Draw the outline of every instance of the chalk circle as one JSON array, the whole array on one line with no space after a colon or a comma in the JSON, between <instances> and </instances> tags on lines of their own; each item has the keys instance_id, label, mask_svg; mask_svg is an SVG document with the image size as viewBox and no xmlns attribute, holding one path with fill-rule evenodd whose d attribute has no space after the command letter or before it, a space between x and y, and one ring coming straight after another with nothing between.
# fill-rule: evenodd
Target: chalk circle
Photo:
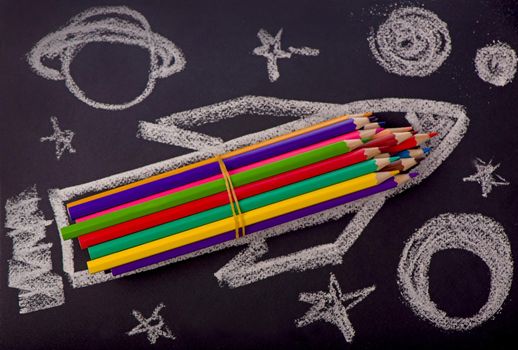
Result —
<instances>
[{"instance_id":1,"label":"chalk circle","mask_svg":"<svg viewBox=\"0 0 518 350\"><path fill-rule=\"evenodd\" d=\"M475 66L478 76L484 81L496 86L504 86L512 81L516 73L518 59L516 53L508 44L500 42L496 42L492 44L479 49L477 51L475 59Z\"/></svg>"},{"instance_id":2,"label":"chalk circle","mask_svg":"<svg viewBox=\"0 0 518 350\"><path fill-rule=\"evenodd\" d=\"M441 215L426 222L407 242L403 251L398 268L398 282L401 293L412 309L418 316L429 321L438 327L447 330L464 331L480 325L499 311L509 292L512 283L513 267L510 244L502 226L497 222L480 214L448 214ZM436 253L446 249L462 249L473 253L485 262L490 272L490 289L487 301L476 314L470 317L450 317L431 300L429 292L429 269L432 257Z\"/></svg>"},{"instance_id":3,"label":"chalk circle","mask_svg":"<svg viewBox=\"0 0 518 350\"><path fill-rule=\"evenodd\" d=\"M186 61L181 50L169 40L156 33L152 32L149 23L143 15L136 11L123 6L116 6L112 7L99 7L91 8L73 17L65 27L42 38L28 54L28 62L37 74L47 79L56 80L64 80L67 87L79 100L95 108L110 110L120 110L128 108L141 102L151 93L158 78L165 78L184 69ZM150 57L150 63L148 80L142 93L129 102L118 104L103 103L90 99L76 83L70 73L70 65L76 54L88 43L114 43L137 46L148 50ZM43 58L50 59L59 58L61 62L61 69L57 70L42 63Z\"/></svg>"},{"instance_id":4,"label":"chalk circle","mask_svg":"<svg viewBox=\"0 0 518 350\"><path fill-rule=\"evenodd\" d=\"M388 72L404 76L425 77L436 71L448 57L451 51L451 41L447 25L437 15L430 11L419 7L404 7L393 10L385 22L380 25L377 31L372 33L368 39L370 49L377 62Z\"/></svg>"}]
</instances>

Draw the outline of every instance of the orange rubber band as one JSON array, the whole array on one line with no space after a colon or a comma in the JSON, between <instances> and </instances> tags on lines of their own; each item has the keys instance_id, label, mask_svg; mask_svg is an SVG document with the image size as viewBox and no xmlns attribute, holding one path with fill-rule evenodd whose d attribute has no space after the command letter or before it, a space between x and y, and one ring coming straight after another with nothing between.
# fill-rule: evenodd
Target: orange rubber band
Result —
<instances>
[{"instance_id":1,"label":"orange rubber band","mask_svg":"<svg viewBox=\"0 0 518 350\"><path fill-rule=\"evenodd\" d=\"M241 236L245 237L245 224L244 220L243 215L240 208L238 199L233 186L230 175L222 158L222 156L218 155L215 158L219 164L221 172L223 176L229 199L229 204L231 208L235 224L236 240Z\"/></svg>"}]
</instances>

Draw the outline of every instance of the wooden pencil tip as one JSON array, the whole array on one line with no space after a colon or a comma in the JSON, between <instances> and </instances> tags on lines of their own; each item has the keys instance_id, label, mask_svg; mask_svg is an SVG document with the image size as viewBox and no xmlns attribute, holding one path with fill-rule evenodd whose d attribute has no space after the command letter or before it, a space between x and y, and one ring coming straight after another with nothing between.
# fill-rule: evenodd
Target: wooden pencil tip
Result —
<instances>
[{"instance_id":1,"label":"wooden pencil tip","mask_svg":"<svg viewBox=\"0 0 518 350\"><path fill-rule=\"evenodd\" d=\"M366 125L370 123L370 119L365 117L357 117L353 118L353 122L356 126L357 129L359 129Z\"/></svg>"},{"instance_id":2,"label":"wooden pencil tip","mask_svg":"<svg viewBox=\"0 0 518 350\"><path fill-rule=\"evenodd\" d=\"M407 158L405 158L401 159L401 163L403 167L402 171L405 171L411 168L417 164L417 162L415 158L411 157Z\"/></svg>"},{"instance_id":3,"label":"wooden pencil tip","mask_svg":"<svg viewBox=\"0 0 518 350\"><path fill-rule=\"evenodd\" d=\"M370 159L381 153L379 148L377 147L372 147L370 148L365 148L363 149L365 157L368 159Z\"/></svg>"},{"instance_id":4,"label":"wooden pencil tip","mask_svg":"<svg viewBox=\"0 0 518 350\"><path fill-rule=\"evenodd\" d=\"M394 137L396 138L397 142L397 144L399 144L408 139L412 137L414 135L410 132L402 132L400 133L394 133Z\"/></svg>"},{"instance_id":5,"label":"wooden pencil tip","mask_svg":"<svg viewBox=\"0 0 518 350\"><path fill-rule=\"evenodd\" d=\"M354 139L350 140L345 140L342 142L346 143L346 144L349 149L349 150L353 150L359 147L364 144L362 140L360 139Z\"/></svg>"}]
</instances>

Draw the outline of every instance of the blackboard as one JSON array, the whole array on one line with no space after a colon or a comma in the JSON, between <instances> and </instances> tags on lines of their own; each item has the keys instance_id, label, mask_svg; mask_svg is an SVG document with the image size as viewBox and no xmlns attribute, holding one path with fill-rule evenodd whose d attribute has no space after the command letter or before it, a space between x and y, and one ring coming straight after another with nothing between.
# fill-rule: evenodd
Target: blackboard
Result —
<instances>
[{"instance_id":1,"label":"blackboard","mask_svg":"<svg viewBox=\"0 0 518 350\"><path fill-rule=\"evenodd\" d=\"M517 305L511 256L517 256L517 169L514 163L518 156L517 122L516 53L518 46L518 7L515 1L246 1L42 1L1 1L0 19L2 155L1 186L2 207L0 349L124 348L137 350L146 347L183 349L346 348L369 349L388 348L516 348ZM212 123L216 106L183 115L194 118L203 114L206 121L183 120L183 127L222 142L308 117L328 118L331 109L355 110L370 107L392 125L403 125L410 112L416 112L419 119L440 112L452 112L459 124L442 126L446 137L454 129L449 150L436 146L444 153L433 172L416 185L387 200L370 220L340 261L298 271L287 271L232 288L214 275L247 246L238 245L113 280L81 287L63 268L64 251L59 237L53 192L192 153L192 145L151 137L144 125L166 129L159 119L223 102L222 120ZM30 61L31 52L44 36L74 25L69 20L93 7L122 6L143 17L151 28L147 31L161 36L155 43L174 56L175 72L163 72L164 57L157 59L156 81L148 96L130 106L114 107L137 97L147 85L152 61L148 50L119 43L87 42L65 45L54 59L44 58L43 65L59 75L68 56L72 78L89 99L89 104L74 95L62 77L42 74ZM466 319L477 314L489 298L497 305L488 318L458 324L431 319L430 304L421 308L412 305L398 271L407 245L418 233L433 234L428 225L442 224L454 243L465 233L476 251L480 239L494 239L494 255L486 260L465 249L439 249L431 260L428 279L430 298L447 317ZM383 58L380 27L409 7L416 17L436 16L420 28L442 44L427 62L404 62ZM354 215L348 215L267 239L268 252L258 260L273 259L336 240ZM340 327L321 320L297 328L297 321L310 309L311 303L299 301L300 293L328 292L340 287L344 298L356 291L368 291L362 300L346 311L350 325ZM278 75L267 71L267 59L254 50L261 45L258 33L275 40L277 34L285 57L277 60ZM57 155L51 136L53 119L59 129L72 131L71 147ZM42 236L33 243L46 257L19 247L27 227L38 227ZM58 299L31 303L42 281L52 281ZM475 163L481 168L500 165L486 176L485 184L498 182L489 190L468 178L476 172ZM139 317L152 318L161 334L138 333ZM75 247L74 270L84 270L86 257ZM307 101L281 113L271 105L287 105L285 101ZM505 48L502 52L484 61L484 47ZM422 106L419 111L402 111L407 106ZM354 329L354 336L346 337L342 329ZM80 36L63 36L69 44ZM17 217L24 205L27 217ZM413 43L399 42L403 50ZM384 39L391 43L391 30Z\"/></svg>"}]
</instances>

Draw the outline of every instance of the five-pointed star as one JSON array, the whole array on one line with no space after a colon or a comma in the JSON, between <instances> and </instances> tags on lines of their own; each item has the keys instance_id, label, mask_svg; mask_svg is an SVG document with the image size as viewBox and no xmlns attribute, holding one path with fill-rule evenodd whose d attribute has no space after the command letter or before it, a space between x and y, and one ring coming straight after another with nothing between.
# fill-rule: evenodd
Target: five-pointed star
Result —
<instances>
[{"instance_id":1,"label":"five-pointed star","mask_svg":"<svg viewBox=\"0 0 518 350\"><path fill-rule=\"evenodd\" d=\"M60 159L66 149L71 153L75 153L76 151L72 146L71 141L75 133L70 130L65 130L63 131L59 128L58 119L53 116L50 118L53 130L53 134L49 136L40 138L40 142L47 141L54 141L56 144L56 156L58 160Z\"/></svg>"},{"instance_id":2,"label":"five-pointed star","mask_svg":"<svg viewBox=\"0 0 518 350\"><path fill-rule=\"evenodd\" d=\"M470 176L463 178L463 182L475 182L479 183L482 189L482 196L486 198L492 190L494 185L495 186L509 185L510 183L500 176L493 173L499 168L500 164L492 165L492 159L487 163L478 158L474 163L476 169L476 173Z\"/></svg>"},{"instance_id":3,"label":"five-pointed star","mask_svg":"<svg viewBox=\"0 0 518 350\"><path fill-rule=\"evenodd\" d=\"M306 56L315 56L319 54L319 50L305 47L297 48L289 47L287 52L281 48L281 38L283 30L282 27L275 36L270 35L266 30L260 29L257 35L262 45L253 49L253 54L260 56L264 56L267 60L267 69L270 82L274 82L279 78L280 74L278 69L277 60L283 58L291 58L293 53Z\"/></svg>"},{"instance_id":4,"label":"five-pointed star","mask_svg":"<svg viewBox=\"0 0 518 350\"><path fill-rule=\"evenodd\" d=\"M126 333L131 336L136 334L143 333L147 333L147 338L151 344L155 344L157 340L160 336L174 340L175 338L170 329L166 326L162 317L159 313L161 309L166 306L161 302L155 309L150 317L146 319L139 311L133 310L132 313L137 320L139 321L139 325L138 325Z\"/></svg>"},{"instance_id":5,"label":"five-pointed star","mask_svg":"<svg viewBox=\"0 0 518 350\"><path fill-rule=\"evenodd\" d=\"M354 292L343 295L337 280L333 273L330 274L329 292L320 291L316 293L301 293L298 300L313 304L303 317L299 318L296 322L297 327L302 327L312 323L318 320L322 320L333 324L339 328L348 343L352 342L355 332L348 315L348 311L355 306L371 293L375 288L375 286L368 287ZM350 301L346 306L342 303Z\"/></svg>"}]
</instances>

